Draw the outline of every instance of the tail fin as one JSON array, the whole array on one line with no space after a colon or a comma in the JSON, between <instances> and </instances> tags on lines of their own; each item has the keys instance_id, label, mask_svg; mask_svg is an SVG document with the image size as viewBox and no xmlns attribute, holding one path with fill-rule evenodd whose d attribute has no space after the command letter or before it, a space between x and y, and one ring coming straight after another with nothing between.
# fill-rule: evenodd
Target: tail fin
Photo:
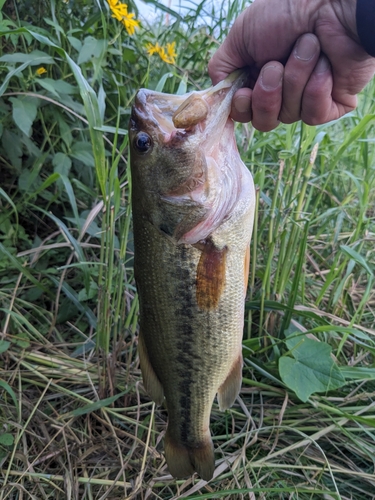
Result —
<instances>
[{"instance_id":1,"label":"tail fin","mask_svg":"<svg viewBox=\"0 0 375 500\"><path fill-rule=\"evenodd\" d=\"M193 474L196 471L201 478L207 481L212 479L215 467L214 450L210 434L204 441L193 447L191 446L188 447L174 439L168 429L165 438L165 455L169 470L172 476L179 478L183 478Z\"/></svg>"}]
</instances>

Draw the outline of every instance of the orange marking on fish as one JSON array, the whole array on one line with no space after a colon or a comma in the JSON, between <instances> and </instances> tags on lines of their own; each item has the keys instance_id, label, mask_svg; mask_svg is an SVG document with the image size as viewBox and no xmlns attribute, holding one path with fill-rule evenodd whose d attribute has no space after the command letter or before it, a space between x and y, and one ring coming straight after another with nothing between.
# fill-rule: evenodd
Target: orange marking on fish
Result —
<instances>
[{"instance_id":1,"label":"orange marking on fish","mask_svg":"<svg viewBox=\"0 0 375 500\"><path fill-rule=\"evenodd\" d=\"M217 308L219 303L220 298L225 286L226 257L227 251L226 247L220 250L216 248L212 242L208 241L196 245L202 252L197 268L196 287L196 296L198 305L201 309L210 310Z\"/></svg>"},{"instance_id":2,"label":"orange marking on fish","mask_svg":"<svg viewBox=\"0 0 375 500\"><path fill-rule=\"evenodd\" d=\"M250 246L249 246L246 251L245 255L244 266L244 287L245 295L247 290L248 284L249 275L250 261Z\"/></svg>"}]
</instances>

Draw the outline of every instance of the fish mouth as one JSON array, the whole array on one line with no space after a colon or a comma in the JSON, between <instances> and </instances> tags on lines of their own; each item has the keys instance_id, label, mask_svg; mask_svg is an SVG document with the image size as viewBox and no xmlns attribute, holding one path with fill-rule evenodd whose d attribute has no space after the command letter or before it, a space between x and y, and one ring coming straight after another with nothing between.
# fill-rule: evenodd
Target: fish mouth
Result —
<instances>
[{"instance_id":1,"label":"fish mouth","mask_svg":"<svg viewBox=\"0 0 375 500\"><path fill-rule=\"evenodd\" d=\"M215 86L203 91L195 91L182 95L167 94L146 89L140 89L137 93L133 107L131 120L138 130L153 130L157 135L162 134L164 143L168 143L177 135L181 138L191 136L191 132L200 132L203 136L200 140L205 143L210 135L216 136L224 128L230 113L232 99L236 91L244 86L248 79L248 72L244 70L237 70Z\"/></svg>"}]
</instances>

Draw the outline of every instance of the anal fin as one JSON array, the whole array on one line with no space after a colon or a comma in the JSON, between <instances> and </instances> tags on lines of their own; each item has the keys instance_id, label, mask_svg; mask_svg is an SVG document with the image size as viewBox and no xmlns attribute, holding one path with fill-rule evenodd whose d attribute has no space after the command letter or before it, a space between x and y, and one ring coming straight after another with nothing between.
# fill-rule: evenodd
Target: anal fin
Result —
<instances>
[{"instance_id":1,"label":"anal fin","mask_svg":"<svg viewBox=\"0 0 375 500\"><path fill-rule=\"evenodd\" d=\"M243 364L242 355L241 353L233 365L227 377L223 383L219 388L217 396L219 407L221 411L225 410L231 407L233 404L240 391L242 382L242 366Z\"/></svg>"},{"instance_id":2,"label":"anal fin","mask_svg":"<svg viewBox=\"0 0 375 500\"><path fill-rule=\"evenodd\" d=\"M138 350L143 381L146 391L156 404L161 405L164 399L164 391L162 385L155 372L151 364L143 337L142 332L140 332L138 342Z\"/></svg>"}]
</instances>

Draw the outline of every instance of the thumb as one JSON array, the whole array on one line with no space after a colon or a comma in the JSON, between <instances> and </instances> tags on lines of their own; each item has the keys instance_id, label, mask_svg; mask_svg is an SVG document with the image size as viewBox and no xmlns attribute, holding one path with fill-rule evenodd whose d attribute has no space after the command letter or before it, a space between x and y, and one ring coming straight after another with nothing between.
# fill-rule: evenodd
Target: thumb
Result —
<instances>
[{"instance_id":1,"label":"thumb","mask_svg":"<svg viewBox=\"0 0 375 500\"><path fill-rule=\"evenodd\" d=\"M208 64L208 72L213 84L216 84L237 69L251 66L254 62L253 58L249 55L245 49L244 39L243 22L244 16L246 11L244 11L236 20L227 37L212 57Z\"/></svg>"}]
</instances>

